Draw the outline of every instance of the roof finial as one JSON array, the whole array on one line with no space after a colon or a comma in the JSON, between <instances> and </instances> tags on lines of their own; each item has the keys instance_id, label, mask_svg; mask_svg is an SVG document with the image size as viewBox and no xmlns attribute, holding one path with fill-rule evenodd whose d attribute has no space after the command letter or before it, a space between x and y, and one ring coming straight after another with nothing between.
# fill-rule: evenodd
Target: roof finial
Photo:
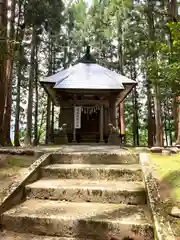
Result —
<instances>
[{"instance_id":1,"label":"roof finial","mask_svg":"<svg viewBox=\"0 0 180 240\"><path fill-rule=\"evenodd\" d=\"M86 46L83 47L86 47L86 52L84 56L79 60L78 61L78 62L90 64L90 63L93 64L91 63L96 63L96 62L95 58L91 55L90 51L90 47L87 43Z\"/></svg>"}]
</instances>

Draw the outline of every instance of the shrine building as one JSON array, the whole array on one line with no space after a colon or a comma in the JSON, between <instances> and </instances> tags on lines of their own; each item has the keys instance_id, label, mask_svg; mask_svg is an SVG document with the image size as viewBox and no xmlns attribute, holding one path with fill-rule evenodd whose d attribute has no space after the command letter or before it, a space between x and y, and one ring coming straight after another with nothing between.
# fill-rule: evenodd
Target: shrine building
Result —
<instances>
[{"instance_id":1,"label":"shrine building","mask_svg":"<svg viewBox=\"0 0 180 240\"><path fill-rule=\"evenodd\" d=\"M90 49L88 46L86 53L82 59L78 60L78 62L69 68L62 70L51 76L44 78L41 83L55 105L60 106L59 127L66 126L67 142L71 143L101 142L108 142L109 134L109 124L119 129L120 118L119 108L120 102L122 102L136 84L136 82L122 75L108 69L96 63L96 61L90 53Z\"/></svg>"}]
</instances>

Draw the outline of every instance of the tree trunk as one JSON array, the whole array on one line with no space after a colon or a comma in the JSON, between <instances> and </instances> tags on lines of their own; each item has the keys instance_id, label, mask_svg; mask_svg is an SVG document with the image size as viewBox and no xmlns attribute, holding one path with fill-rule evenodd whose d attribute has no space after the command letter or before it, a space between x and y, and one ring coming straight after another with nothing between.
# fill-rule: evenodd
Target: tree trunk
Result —
<instances>
[{"instance_id":1,"label":"tree trunk","mask_svg":"<svg viewBox=\"0 0 180 240\"><path fill-rule=\"evenodd\" d=\"M139 122L138 109L139 111L138 104L138 95L136 85L133 90L134 102L134 125L135 137L136 141L135 143L138 147L140 143L139 142ZM136 62L134 58L133 61L133 76L132 76L135 81L137 80Z\"/></svg>"},{"instance_id":2,"label":"tree trunk","mask_svg":"<svg viewBox=\"0 0 180 240\"><path fill-rule=\"evenodd\" d=\"M11 3L11 15L10 24L9 37L10 43L8 47L8 58L6 68L6 78L7 84L6 82L7 88L6 101L5 106L4 121L3 125L4 133L4 137L5 145L9 145L12 146L11 137L10 139L11 123L11 115L12 97L12 81L13 69L13 65L14 49L13 42L15 39L15 30L14 26L15 22L15 14L16 0L12 0Z\"/></svg>"},{"instance_id":3,"label":"tree trunk","mask_svg":"<svg viewBox=\"0 0 180 240\"><path fill-rule=\"evenodd\" d=\"M122 75L123 73L124 60L123 57L123 46L122 48L123 39L122 22L121 23L119 19L117 19L117 27L118 43L118 52L119 66L119 70ZM123 137L124 135L124 142L125 140L125 124L124 107L124 102L125 101L121 102L119 106L120 122L120 133Z\"/></svg>"},{"instance_id":4,"label":"tree trunk","mask_svg":"<svg viewBox=\"0 0 180 240\"><path fill-rule=\"evenodd\" d=\"M51 117L52 115L51 122L51 143L54 143L54 105L52 101L52 106Z\"/></svg>"},{"instance_id":5,"label":"tree trunk","mask_svg":"<svg viewBox=\"0 0 180 240\"><path fill-rule=\"evenodd\" d=\"M16 101L15 118L14 136L14 145L16 146L20 146L19 137L19 128L20 110L20 105L21 93L20 89L21 85L21 77L23 64L23 60L22 60L24 56L23 53L23 49L22 42L24 37L25 27L25 26L22 28L20 28L20 24L21 12L22 14L21 4L19 7L19 11L18 26L20 29L20 31L19 33L17 29L16 38L16 39L19 43L18 64L17 62L17 84Z\"/></svg>"},{"instance_id":6,"label":"tree trunk","mask_svg":"<svg viewBox=\"0 0 180 240\"><path fill-rule=\"evenodd\" d=\"M175 116L176 133L176 145L180 145L180 96L178 96L174 98L174 106L176 111L174 118ZM174 22L178 22L178 7L177 0L172 0L170 1L169 2L169 7L168 11L170 16L171 16L171 21ZM173 48L172 39L170 40L171 42L171 49Z\"/></svg>"},{"instance_id":7,"label":"tree trunk","mask_svg":"<svg viewBox=\"0 0 180 240\"><path fill-rule=\"evenodd\" d=\"M38 142L38 105L39 101L38 92L38 48L36 45L36 52L35 56L36 54L35 67L35 109L34 124L34 145L37 146Z\"/></svg>"},{"instance_id":8,"label":"tree trunk","mask_svg":"<svg viewBox=\"0 0 180 240\"><path fill-rule=\"evenodd\" d=\"M41 135L41 130L43 125L43 121L45 113L45 110L43 109L41 117L41 121L40 121L38 134L37 139L37 146L39 144Z\"/></svg>"},{"instance_id":9,"label":"tree trunk","mask_svg":"<svg viewBox=\"0 0 180 240\"><path fill-rule=\"evenodd\" d=\"M149 73L148 72L149 77L153 78L152 86L154 91L154 106L155 114L156 134L156 140L155 145L158 146L163 146L164 143L163 138L163 127L161 119L161 110L160 95L160 91L159 86L157 81L158 77L156 73L154 76L149 75L151 74ZM155 34L154 21L153 13L154 9L154 3L152 0L148 0L147 18L149 30L149 49L148 47L149 53L149 58L156 67L157 65L157 56L155 44L156 44ZM152 43L153 41L153 45Z\"/></svg>"},{"instance_id":10,"label":"tree trunk","mask_svg":"<svg viewBox=\"0 0 180 240\"><path fill-rule=\"evenodd\" d=\"M34 70L34 63L35 57L36 39L36 28L34 25L32 31L31 49L30 67L29 72L29 81L28 100L27 118L27 124L25 140L25 145L31 145L32 131L32 111L33 93L33 88Z\"/></svg>"},{"instance_id":11,"label":"tree trunk","mask_svg":"<svg viewBox=\"0 0 180 240\"><path fill-rule=\"evenodd\" d=\"M46 145L50 143L51 138L50 134L51 136L51 130L50 126L51 114L50 115L51 109L51 101L49 95L47 97L47 108L46 113L47 111L46 120L46 136L45 143Z\"/></svg>"},{"instance_id":12,"label":"tree trunk","mask_svg":"<svg viewBox=\"0 0 180 240\"><path fill-rule=\"evenodd\" d=\"M170 145L167 143L169 143L168 139L168 135L167 120L167 114L168 110L167 112L168 105L167 107L166 103L164 103L164 126L165 134L166 146Z\"/></svg>"},{"instance_id":13,"label":"tree trunk","mask_svg":"<svg viewBox=\"0 0 180 240\"><path fill-rule=\"evenodd\" d=\"M135 99L134 94L134 90L133 88L132 95L132 100L133 114L133 121L132 125L133 133L133 145L135 148L136 144L136 128L135 123L136 125L135 121L136 123L135 116L135 104L134 97Z\"/></svg>"},{"instance_id":14,"label":"tree trunk","mask_svg":"<svg viewBox=\"0 0 180 240\"><path fill-rule=\"evenodd\" d=\"M169 105L167 102L166 106L167 104L168 112L168 117L169 115L168 119L169 131L170 145L171 147L173 142L172 135L172 130L171 119L171 115L169 107Z\"/></svg>"},{"instance_id":15,"label":"tree trunk","mask_svg":"<svg viewBox=\"0 0 180 240\"><path fill-rule=\"evenodd\" d=\"M152 99L151 86L148 75L147 78L147 100L148 116L148 147L152 147L154 144L154 129L153 124L152 109Z\"/></svg>"},{"instance_id":16,"label":"tree trunk","mask_svg":"<svg viewBox=\"0 0 180 240\"><path fill-rule=\"evenodd\" d=\"M177 99L177 118L178 116L177 123L178 123L177 134L176 145L178 145L179 147L180 143L180 96L178 96Z\"/></svg>"},{"instance_id":17,"label":"tree trunk","mask_svg":"<svg viewBox=\"0 0 180 240\"><path fill-rule=\"evenodd\" d=\"M7 29L7 0L0 0L0 52L1 50L0 57L0 145L4 145L4 132L3 127L4 115L5 99L6 95L5 91L6 75L6 47Z\"/></svg>"},{"instance_id":18,"label":"tree trunk","mask_svg":"<svg viewBox=\"0 0 180 240\"><path fill-rule=\"evenodd\" d=\"M14 145L16 146L20 146L19 137L19 127L20 111L20 100L21 96L20 94L21 80L21 76L22 66L21 62L19 62L18 69L17 84L16 101L15 119L15 123L14 140ZM22 50L19 51L22 52ZM21 46L20 48L22 48ZM20 54L21 56L21 53Z\"/></svg>"},{"instance_id":19,"label":"tree trunk","mask_svg":"<svg viewBox=\"0 0 180 240\"><path fill-rule=\"evenodd\" d=\"M137 92L136 87L135 87L132 92L132 96L133 108L133 136L134 134L133 138L134 144L135 146L139 146L139 134L138 119L138 109L137 96Z\"/></svg>"},{"instance_id":20,"label":"tree trunk","mask_svg":"<svg viewBox=\"0 0 180 240\"><path fill-rule=\"evenodd\" d=\"M51 140L51 100L48 94L47 99L47 109L46 113L47 111L46 120L46 135L45 144L48 144ZM53 44L51 34L49 37L49 68L48 75L51 75L52 74L53 66Z\"/></svg>"},{"instance_id":21,"label":"tree trunk","mask_svg":"<svg viewBox=\"0 0 180 240\"><path fill-rule=\"evenodd\" d=\"M64 51L63 64L63 68L66 69L67 67L67 56L68 54L67 47L64 47Z\"/></svg>"},{"instance_id":22,"label":"tree trunk","mask_svg":"<svg viewBox=\"0 0 180 240\"><path fill-rule=\"evenodd\" d=\"M177 122L178 118L177 108L178 110L177 105L176 96L173 96L172 99L172 113L174 121L175 131L175 136L176 140L177 138L178 133L177 135L178 132L178 120ZM174 95L175 93L174 92L176 91L172 90L173 92Z\"/></svg>"},{"instance_id":23,"label":"tree trunk","mask_svg":"<svg viewBox=\"0 0 180 240\"><path fill-rule=\"evenodd\" d=\"M177 0L169 0L168 3L168 13L172 21L173 21L177 22L178 10L177 4Z\"/></svg>"},{"instance_id":24,"label":"tree trunk","mask_svg":"<svg viewBox=\"0 0 180 240\"><path fill-rule=\"evenodd\" d=\"M163 125L161 119L161 110L160 97L160 93L159 86L154 83L154 101L155 117L156 133L156 141L155 145L158 146L163 146L164 144L163 127Z\"/></svg>"}]
</instances>

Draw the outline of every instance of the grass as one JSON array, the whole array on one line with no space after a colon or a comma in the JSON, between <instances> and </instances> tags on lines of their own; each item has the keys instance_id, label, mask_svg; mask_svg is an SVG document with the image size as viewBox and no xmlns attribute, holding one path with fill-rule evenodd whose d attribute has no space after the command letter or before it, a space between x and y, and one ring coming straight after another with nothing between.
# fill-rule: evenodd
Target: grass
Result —
<instances>
[{"instance_id":1,"label":"grass","mask_svg":"<svg viewBox=\"0 0 180 240\"><path fill-rule=\"evenodd\" d=\"M159 180L160 186L160 192L162 203L161 202L164 215L166 218L170 223L176 239L180 239L180 218L173 217L168 213L170 213L173 206L176 206L180 208L180 154L174 154L170 156L164 156L161 154L148 153L151 159L154 170L155 170L156 176ZM132 152L137 152L137 149L133 148L128 149ZM155 234L155 238L156 240L156 236Z\"/></svg>"},{"instance_id":2,"label":"grass","mask_svg":"<svg viewBox=\"0 0 180 240\"><path fill-rule=\"evenodd\" d=\"M8 166L11 167L26 168L30 166L30 165L37 159L33 156L19 155L21 156L10 156L8 159Z\"/></svg>"},{"instance_id":3,"label":"grass","mask_svg":"<svg viewBox=\"0 0 180 240\"><path fill-rule=\"evenodd\" d=\"M169 156L163 156L159 154L150 154L153 165L157 173L159 180L165 183L169 186L170 196L172 198L176 201L180 201L180 154L176 154Z\"/></svg>"},{"instance_id":4,"label":"grass","mask_svg":"<svg viewBox=\"0 0 180 240\"><path fill-rule=\"evenodd\" d=\"M159 154L150 154L151 159L153 166L156 171L157 177L159 179L160 183L160 194L163 201L162 203L162 207L164 210L164 215L165 213L167 219L170 223L173 231L178 240L179 238L180 240L180 218L176 218L169 215L173 206L178 206L180 209L180 154L176 154L169 156L163 156Z\"/></svg>"},{"instance_id":5,"label":"grass","mask_svg":"<svg viewBox=\"0 0 180 240\"><path fill-rule=\"evenodd\" d=\"M2 156L4 160L4 164L1 166L0 167L0 203L8 193L14 183L22 179L27 169L36 159L34 156L29 156L21 155L23 156L11 155L0 155L0 157Z\"/></svg>"}]
</instances>

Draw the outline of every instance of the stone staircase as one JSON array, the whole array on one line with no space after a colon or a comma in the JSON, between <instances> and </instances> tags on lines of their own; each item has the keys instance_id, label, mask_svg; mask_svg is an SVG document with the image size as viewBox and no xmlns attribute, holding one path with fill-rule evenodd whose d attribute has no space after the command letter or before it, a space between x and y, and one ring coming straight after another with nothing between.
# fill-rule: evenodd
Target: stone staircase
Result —
<instances>
[{"instance_id":1,"label":"stone staircase","mask_svg":"<svg viewBox=\"0 0 180 240\"><path fill-rule=\"evenodd\" d=\"M106 240L111 239L111 236L116 236L120 240L153 240L153 229L150 212L146 203L146 196L141 169L137 155L129 154L125 155L115 154L82 153L76 152L75 153L53 154L51 165L41 168L41 178L37 181L25 187L25 201L4 213L1 220L4 230L1 236L0 240L25 240L30 239L39 240L43 239L48 240Z\"/></svg>"}]
</instances>

